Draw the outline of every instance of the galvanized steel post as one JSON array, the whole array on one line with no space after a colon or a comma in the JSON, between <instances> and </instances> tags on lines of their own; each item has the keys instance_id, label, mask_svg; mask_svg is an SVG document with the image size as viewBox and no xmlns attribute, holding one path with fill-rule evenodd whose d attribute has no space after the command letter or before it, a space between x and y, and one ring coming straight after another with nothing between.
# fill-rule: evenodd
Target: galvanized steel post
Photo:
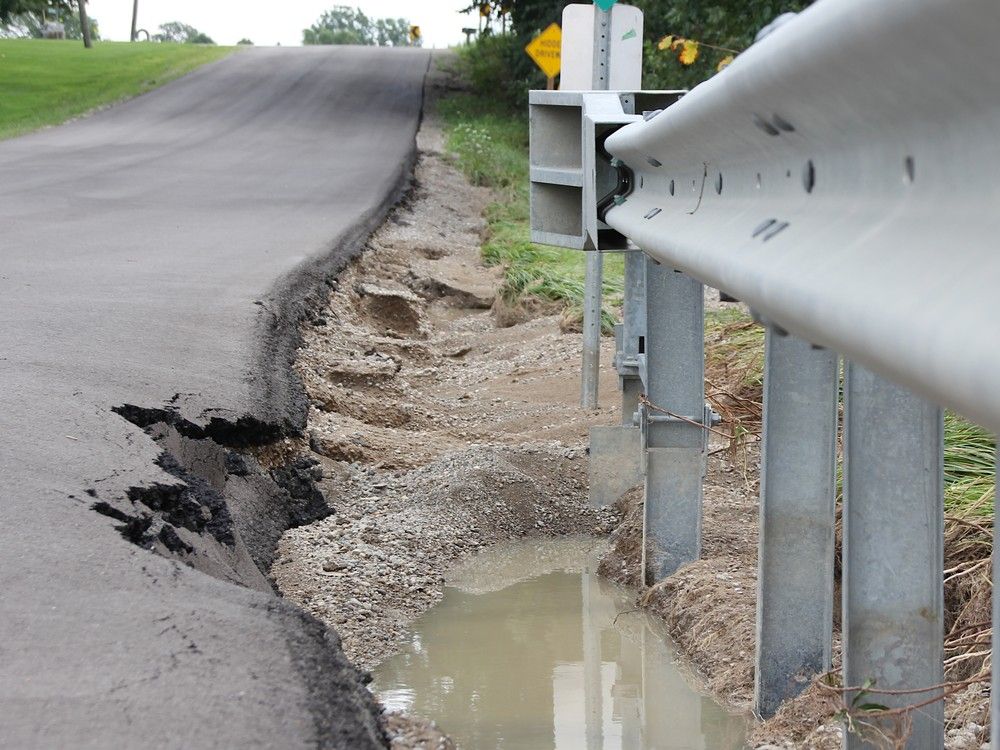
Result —
<instances>
[{"instance_id":1,"label":"galvanized steel post","mask_svg":"<svg viewBox=\"0 0 1000 750\"><path fill-rule=\"evenodd\" d=\"M598 248L586 254L583 313L583 350L581 380L581 406L589 411L598 407L599 392L602 293L603 283L603 256ZM607 90L609 83L610 44L610 11L600 10L595 5L593 90Z\"/></svg>"},{"instance_id":2,"label":"galvanized steel post","mask_svg":"<svg viewBox=\"0 0 1000 750\"><path fill-rule=\"evenodd\" d=\"M943 683L943 422L941 409L856 364L848 362L845 379L845 434L843 532L843 612L844 684L856 687L874 680L875 690L914 690ZM936 701L912 712L908 748L939 749L943 746L944 702ZM897 707L913 705L936 694L934 690L903 695L873 694L871 702ZM875 746L863 737L852 733L845 735L845 747L850 750ZM878 728L888 732L899 731L888 720Z\"/></svg>"},{"instance_id":3,"label":"galvanized steel post","mask_svg":"<svg viewBox=\"0 0 1000 750\"><path fill-rule=\"evenodd\" d=\"M766 329L764 387L763 444L760 479L760 520L756 630L755 712L769 718L784 701L798 695L816 675L828 671L831 657L834 556L839 369L837 355L770 326Z\"/></svg>"},{"instance_id":4,"label":"galvanized steel post","mask_svg":"<svg viewBox=\"0 0 1000 750\"><path fill-rule=\"evenodd\" d=\"M671 574L681 565L697 559L700 553L702 510L702 487L705 463L706 434L700 425L705 418L704 391L704 309L702 284L668 266L647 259L646 269L647 313L646 338L646 394L652 404L647 417L644 530L644 544L648 541L651 547L650 570L657 580Z\"/></svg>"},{"instance_id":5,"label":"galvanized steel post","mask_svg":"<svg viewBox=\"0 0 1000 750\"><path fill-rule=\"evenodd\" d=\"M600 364L602 293L603 277L603 256L598 250L586 253L584 293L584 307L581 386L581 405L584 409L591 410L598 408Z\"/></svg>"},{"instance_id":6,"label":"galvanized steel post","mask_svg":"<svg viewBox=\"0 0 1000 750\"><path fill-rule=\"evenodd\" d=\"M646 303L646 279L645 274L646 258L639 250L631 250L625 254L623 316L621 347L619 353L620 378L622 393L622 424L626 426L632 425L642 387L638 372L638 357L645 349Z\"/></svg>"}]
</instances>

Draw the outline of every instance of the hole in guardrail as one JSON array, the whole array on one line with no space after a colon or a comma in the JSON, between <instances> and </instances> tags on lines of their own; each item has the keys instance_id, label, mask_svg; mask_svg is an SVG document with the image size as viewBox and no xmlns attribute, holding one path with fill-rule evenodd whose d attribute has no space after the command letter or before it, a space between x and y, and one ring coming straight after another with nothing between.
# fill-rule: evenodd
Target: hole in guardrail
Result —
<instances>
[{"instance_id":1,"label":"hole in guardrail","mask_svg":"<svg viewBox=\"0 0 1000 750\"><path fill-rule=\"evenodd\" d=\"M787 170L786 171L786 178L791 178L792 174L791 170L789 169Z\"/></svg>"},{"instance_id":2,"label":"hole in guardrail","mask_svg":"<svg viewBox=\"0 0 1000 750\"><path fill-rule=\"evenodd\" d=\"M669 193L671 196L675 195L675 181L671 178L669 185Z\"/></svg>"},{"instance_id":3,"label":"hole in guardrail","mask_svg":"<svg viewBox=\"0 0 1000 750\"><path fill-rule=\"evenodd\" d=\"M716 177L715 187L717 194L721 195L723 188L723 176L721 172Z\"/></svg>"},{"instance_id":4,"label":"hole in guardrail","mask_svg":"<svg viewBox=\"0 0 1000 750\"><path fill-rule=\"evenodd\" d=\"M803 181L804 187L807 193L811 193L815 186L815 167L812 160L808 160L804 168L803 175Z\"/></svg>"},{"instance_id":5,"label":"hole in guardrail","mask_svg":"<svg viewBox=\"0 0 1000 750\"><path fill-rule=\"evenodd\" d=\"M758 114L754 113L752 117L754 124L760 129L769 135L774 136L780 135L780 131L775 126L768 122Z\"/></svg>"},{"instance_id":6,"label":"hole in guardrail","mask_svg":"<svg viewBox=\"0 0 1000 750\"><path fill-rule=\"evenodd\" d=\"M751 233L753 238L759 237L758 236L777 222L777 219L767 219L755 228L755 230Z\"/></svg>"},{"instance_id":7,"label":"hole in guardrail","mask_svg":"<svg viewBox=\"0 0 1000 750\"><path fill-rule=\"evenodd\" d=\"M911 185L915 180L915 161L913 156L906 156L904 160L904 182Z\"/></svg>"},{"instance_id":8,"label":"hole in guardrail","mask_svg":"<svg viewBox=\"0 0 1000 750\"><path fill-rule=\"evenodd\" d=\"M645 354L645 338L642 334L638 338L638 346L637 350L639 354Z\"/></svg>"},{"instance_id":9,"label":"hole in guardrail","mask_svg":"<svg viewBox=\"0 0 1000 750\"><path fill-rule=\"evenodd\" d=\"M789 222L781 222L772 227L764 234L763 239L765 243L783 231L789 226Z\"/></svg>"},{"instance_id":10,"label":"hole in guardrail","mask_svg":"<svg viewBox=\"0 0 1000 750\"><path fill-rule=\"evenodd\" d=\"M778 114L774 114L772 119L775 126L781 130L788 132L794 132L795 130L794 126L779 115Z\"/></svg>"},{"instance_id":11,"label":"hole in guardrail","mask_svg":"<svg viewBox=\"0 0 1000 750\"><path fill-rule=\"evenodd\" d=\"M656 159L652 157L647 157L647 162L652 166L657 168L662 166L662 163Z\"/></svg>"},{"instance_id":12,"label":"hole in guardrail","mask_svg":"<svg viewBox=\"0 0 1000 750\"><path fill-rule=\"evenodd\" d=\"M756 188L759 189L762 187L762 177L760 172L756 172Z\"/></svg>"},{"instance_id":13,"label":"hole in guardrail","mask_svg":"<svg viewBox=\"0 0 1000 750\"><path fill-rule=\"evenodd\" d=\"M652 218L661 213L661 209L657 207L650 210L644 217L647 220Z\"/></svg>"}]
</instances>

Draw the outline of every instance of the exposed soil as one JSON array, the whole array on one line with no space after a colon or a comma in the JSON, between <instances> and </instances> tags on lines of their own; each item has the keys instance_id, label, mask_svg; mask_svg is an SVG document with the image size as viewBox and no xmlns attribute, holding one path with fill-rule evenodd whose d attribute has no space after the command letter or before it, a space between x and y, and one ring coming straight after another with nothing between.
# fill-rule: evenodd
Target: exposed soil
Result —
<instances>
[{"instance_id":1,"label":"exposed soil","mask_svg":"<svg viewBox=\"0 0 1000 750\"><path fill-rule=\"evenodd\" d=\"M615 422L620 401L612 368L604 368L601 409L586 413L578 407L581 336L560 332L558 315L518 312L519 322L494 302L501 274L482 265L480 251L485 224L481 217L491 193L471 187L443 153L442 136L431 107L419 137L420 157L411 194L369 243L365 253L338 277L325 308L304 329L304 343L296 367L310 398L309 443L323 476L320 485L336 515L288 531L280 542L271 575L283 595L338 631L347 657L364 670L373 667L397 650L412 620L441 599L444 572L458 560L493 544L527 535L608 534L618 520L614 509L594 510L587 505L587 431L592 424ZM383 721L394 747L449 748L449 740L428 721L392 714ZM614 342L606 340L602 356L610 363Z\"/></svg>"}]
</instances>

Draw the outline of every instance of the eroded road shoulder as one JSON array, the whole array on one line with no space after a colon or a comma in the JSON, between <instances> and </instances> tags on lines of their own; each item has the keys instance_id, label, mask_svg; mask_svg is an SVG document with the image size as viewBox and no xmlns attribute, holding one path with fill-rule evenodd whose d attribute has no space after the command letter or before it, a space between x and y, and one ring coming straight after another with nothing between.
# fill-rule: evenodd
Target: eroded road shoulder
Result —
<instances>
[{"instance_id":1,"label":"eroded road shoulder","mask_svg":"<svg viewBox=\"0 0 1000 750\"><path fill-rule=\"evenodd\" d=\"M480 250L488 191L471 187L444 155L440 129L431 111L419 135L420 154L413 193L369 243L366 253L341 275L326 307L306 328L297 368L310 396L309 434L312 451L320 457L325 477L321 485L338 512L330 517L285 533L271 574L283 595L340 632L346 654L361 668L371 668L396 650L411 621L441 598L444 572L457 560L491 544L528 535L607 534L614 522L614 512L593 510L587 506L586 438L589 425L610 420L618 400L611 372L603 384L606 400L600 413L582 413L577 404L580 336L560 333L557 315L535 318L509 328L499 327L491 308L499 282L498 272L481 265Z\"/></svg>"}]
</instances>

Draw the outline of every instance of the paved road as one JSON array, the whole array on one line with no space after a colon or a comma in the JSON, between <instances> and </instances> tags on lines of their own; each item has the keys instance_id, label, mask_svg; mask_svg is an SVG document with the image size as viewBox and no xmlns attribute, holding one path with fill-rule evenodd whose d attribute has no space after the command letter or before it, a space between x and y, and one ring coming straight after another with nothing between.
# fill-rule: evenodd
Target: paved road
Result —
<instances>
[{"instance_id":1,"label":"paved road","mask_svg":"<svg viewBox=\"0 0 1000 750\"><path fill-rule=\"evenodd\" d=\"M155 464L163 446L111 410L128 403L146 409L173 408L189 431L201 427L233 444L302 426L303 404L287 369L301 298L341 264L395 196L412 160L428 54L417 50L329 49L250 49L156 91L76 123L0 144L0 717L0 747L367 747L375 735L364 693L323 631L263 590L235 586L129 543L94 503L128 509L133 488L179 483ZM243 530L252 533L255 511L243 509Z\"/></svg>"}]
</instances>

